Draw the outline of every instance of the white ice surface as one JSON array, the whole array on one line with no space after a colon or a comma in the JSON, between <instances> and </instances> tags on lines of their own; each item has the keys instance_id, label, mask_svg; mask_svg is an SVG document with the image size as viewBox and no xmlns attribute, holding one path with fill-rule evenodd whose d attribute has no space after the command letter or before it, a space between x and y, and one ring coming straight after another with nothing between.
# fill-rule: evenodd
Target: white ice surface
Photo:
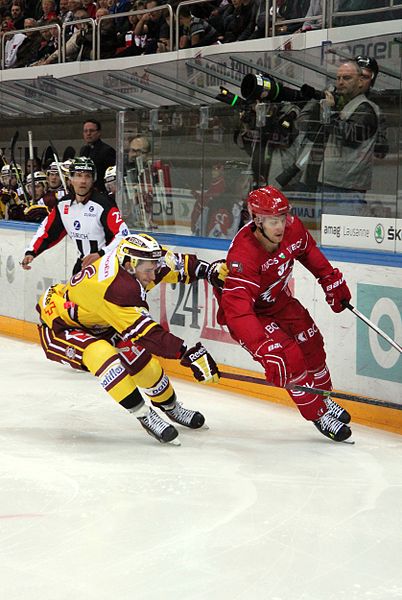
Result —
<instances>
[{"instance_id":1,"label":"white ice surface","mask_svg":"<svg viewBox=\"0 0 402 600\"><path fill-rule=\"evenodd\" d=\"M189 407L202 410L211 429L195 431L180 429L181 447L162 446L146 434L134 418L110 400L93 377L47 361L39 346L0 337L1 372L0 437L0 599L8 600L391 600L402 597L402 437L354 425L355 446L336 444L323 437L294 410L204 386L175 381L178 397Z\"/></svg>"}]
</instances>

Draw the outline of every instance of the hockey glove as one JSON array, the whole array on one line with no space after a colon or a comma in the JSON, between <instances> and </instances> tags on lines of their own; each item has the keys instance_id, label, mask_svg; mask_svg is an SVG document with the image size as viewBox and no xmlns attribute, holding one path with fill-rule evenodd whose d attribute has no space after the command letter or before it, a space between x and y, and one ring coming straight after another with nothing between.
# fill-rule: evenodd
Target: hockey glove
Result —
<instances>
[{"instance_id":1,"label":"hockey glove","mask_svg":"<svg viewBox=\"0 0 402 600\"><path fill-rule=\"evenodd\" d=\"M272 385L278 387L285 387L291 374L288 371L286 357L282 346L279 342L275 342L271 339L267 339L258 347L253 356L256 361L260 362L264 369L267 382Z\"/></svg>"},{"instance_id":2,"label":"hockey glove","mask_svg":"<svg viewBox=\"0 0 402 600\"><path fill-rule=\"evenodd\" d=\"M351 293L343 277L343 274L336 268L332 273L317 280L324 290L326 301L335 313L341 313L345 308L343 302L348 303L351 299Z\"/></svg>"},{"instance_id":3,"label":"hockey glove","mask_svg":"<svg viewBox=\"0 0 402 600\"><path fill-rule=\"evenodd\" d=\"M213 262L208 266L206 274L206 278L209 283L215 288L222 289L224 285L225 280L229 272L225 260L221 259Z\"/></svg>"},{"instance_id":4,"label":"hockey glove","mask_svg":"<svg viewBox=\"0 0 402 600\"><path fill-rule=\"evenodd\" d=\"M180 361L180 364L186 367L190 367L196 380L203 383L217 383L220 377L220 374L217 366L214 360L203 345L199 341L196 345L186 350L183 355Z\"/></svg>"}]
</instances>

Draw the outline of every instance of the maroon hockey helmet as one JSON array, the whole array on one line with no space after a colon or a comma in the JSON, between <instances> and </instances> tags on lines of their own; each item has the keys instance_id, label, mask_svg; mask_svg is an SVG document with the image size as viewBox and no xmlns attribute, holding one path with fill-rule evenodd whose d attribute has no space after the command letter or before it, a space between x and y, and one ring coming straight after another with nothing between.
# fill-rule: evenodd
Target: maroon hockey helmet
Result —
<instances>
[{"instance_id":1,"label":"maroon hockey helmet","mask_svg":"<svg viewBox=\"0 0 402 600\"><path fill-rule=\"evenodd\" d=\"M266 186L250 192L247 199L247 203L250 214L253 216L259 215L264 216L275 216L287 214L291 209L289 202L285 195L279 190L272 186Z\"/></svg>"}]
</instances>

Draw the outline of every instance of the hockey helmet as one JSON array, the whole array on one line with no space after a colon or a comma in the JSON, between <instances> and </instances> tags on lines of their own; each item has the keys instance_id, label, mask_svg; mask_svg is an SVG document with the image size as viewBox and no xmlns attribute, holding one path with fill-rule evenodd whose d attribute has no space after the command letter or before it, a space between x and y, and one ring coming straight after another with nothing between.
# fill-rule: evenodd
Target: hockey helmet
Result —
<instances>
[{"instance_id":1,"label":"hockey helmet","mask_svg":"<svg viewBox=\"0 0 402 600\"><path fill-rule=\"evenodd\" d=\"M70 166L74 159L67 159L67 160L61 163L60 166L62 172L64 177L69 177L70 173Z\"/></svg>"},{"instance_id":2,"label":"hockey helmet","mask_svg":"<svg viewBox=\"0 0 402 600\"><path fill-rule=\"evenodd\" d=\"M258 215L263 216L277 216L287 214L291 209L289 202L285 195L279 190L272 186L266 186L250 192L247 198L247 203L250 214L253 218Z\"/></svg>"},{"instance_id":3,"label":"hockey helmet","mask_svg":"<svg viewBox=\"0 0 402 600\"><path fill-rule=\"evenodd\" d=\"M1 169L1 175L0 175L2 183L7 184L9 183L9 179L12 177L16 177L18 180L17 173L18 171L19 178L22 179L22 167L18 164L5 164Z\"/></svg>"},{"instance_id":4,"label":"hockey helmet","mask_svg":"<svg viewBox=\"0 0 402 600\"><path fill-rule=\"evenodd\" d=\"M110 183L116 181L116 166L114 165L107 167L107 168L105 172L104 181L106 183Z\"/></svg>"},{"instance_id":5,"label":"hockey helmet","mask_svg":"<svg viewBox=\"0 0 402 600\"><path fill-rule=\"evenodd\" d=\"M42 171L36 171L33 173L33 177L35 184L41 183L45 186L47 182L47 178L46 174ZM32 182L32 173L29 173L26 178L26 182L29 186Z\"/></svg>"},{"instance_id":6,"label":"hockey helmet","mask_svg":"<svg viewBox=\"0 0 402 600\"><path fill-rule=\"evenodd\" d=\"M47 176L48 175L51 174L55 174L59 175L58 165L56 161L52 162L51 162L46 171ZM61 164L59 164L60 169L61 168Z\"/></svg>"},{"instance_id":7,"label":"hockey helmet","mask_svg":"<svg viewBox=\"0 0 402 600\"><path fill-rule=\"evenodd\" d=\"M361 69L366 69L372 72L370 87L373 87L375 83L377 76L379 72L379 67L377 61L373 58L363 55L359 55L354 58L355 61Z\"/></svg>"},{"instance_id":8,"label":"hockey helmet","mask_svg":"<svg viewBox=\"0 0 402 600\"><path fill-rule=\"evenodd\" d=\"M71 163L69 167L69 171L70 177L73 177L75 173L82 172L87 172L91 173L94 179L96 178L96 168L94 163L91 158L85 156L75 157L77 158L72 159Z\"/></svg>"},{"instance_id":9,"label":"hockey helmet","mask_svg":"<svg viewBox=\"0 0 402 600\"><path fill-rule=\"evenodd\" d=\"M152 237L147 234L135 234L126 237L120 242L116 250L116 255L119 261L122 266L129 260L133 268L135 268L140 260L160 261L162 257L162 249L158 242Z\"/></svg>"}]
</instances>

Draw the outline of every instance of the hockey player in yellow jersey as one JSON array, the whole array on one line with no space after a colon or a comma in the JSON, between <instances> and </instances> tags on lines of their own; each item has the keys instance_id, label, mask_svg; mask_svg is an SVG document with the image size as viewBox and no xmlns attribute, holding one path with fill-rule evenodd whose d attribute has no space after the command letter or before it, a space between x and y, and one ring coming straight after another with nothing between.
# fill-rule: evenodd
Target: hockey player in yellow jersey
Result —
<instances>
[{"instance_id":1,"label":"hockey player in yellow jersey","mask_svg":"<svg viewBox=\"0 0 402 600\"><path fill-rule=\"evenodd\" d=\"M198 381L208 383L218 382L219 373L216 363L200 342L188 349L183 340L166 330L150 316L146 296L147 291L161 281L175 283L182 281L188 283L203 277L218 288L223 282L220 262L208 264L193 255L178 255L161 248L156 240L145 233L125 237L114 251L105 255L72 277L67 284L58 284L51 287L42 295L37 306L41 321L39 329L42 346L48 359L69 364L76 369L87 370L97 377L106 392L123 407L135 415L147 432L161 442L171 442L179 435L175 427L164 420L152 409L145 405L143 395L149 399L153 407L157 407L174 422L195 429L203 426L205 419L201 413L184 408L177 401L174 389L156 357L178 359L182 365L189 367Z\"/></svg>"}]
</instances>

